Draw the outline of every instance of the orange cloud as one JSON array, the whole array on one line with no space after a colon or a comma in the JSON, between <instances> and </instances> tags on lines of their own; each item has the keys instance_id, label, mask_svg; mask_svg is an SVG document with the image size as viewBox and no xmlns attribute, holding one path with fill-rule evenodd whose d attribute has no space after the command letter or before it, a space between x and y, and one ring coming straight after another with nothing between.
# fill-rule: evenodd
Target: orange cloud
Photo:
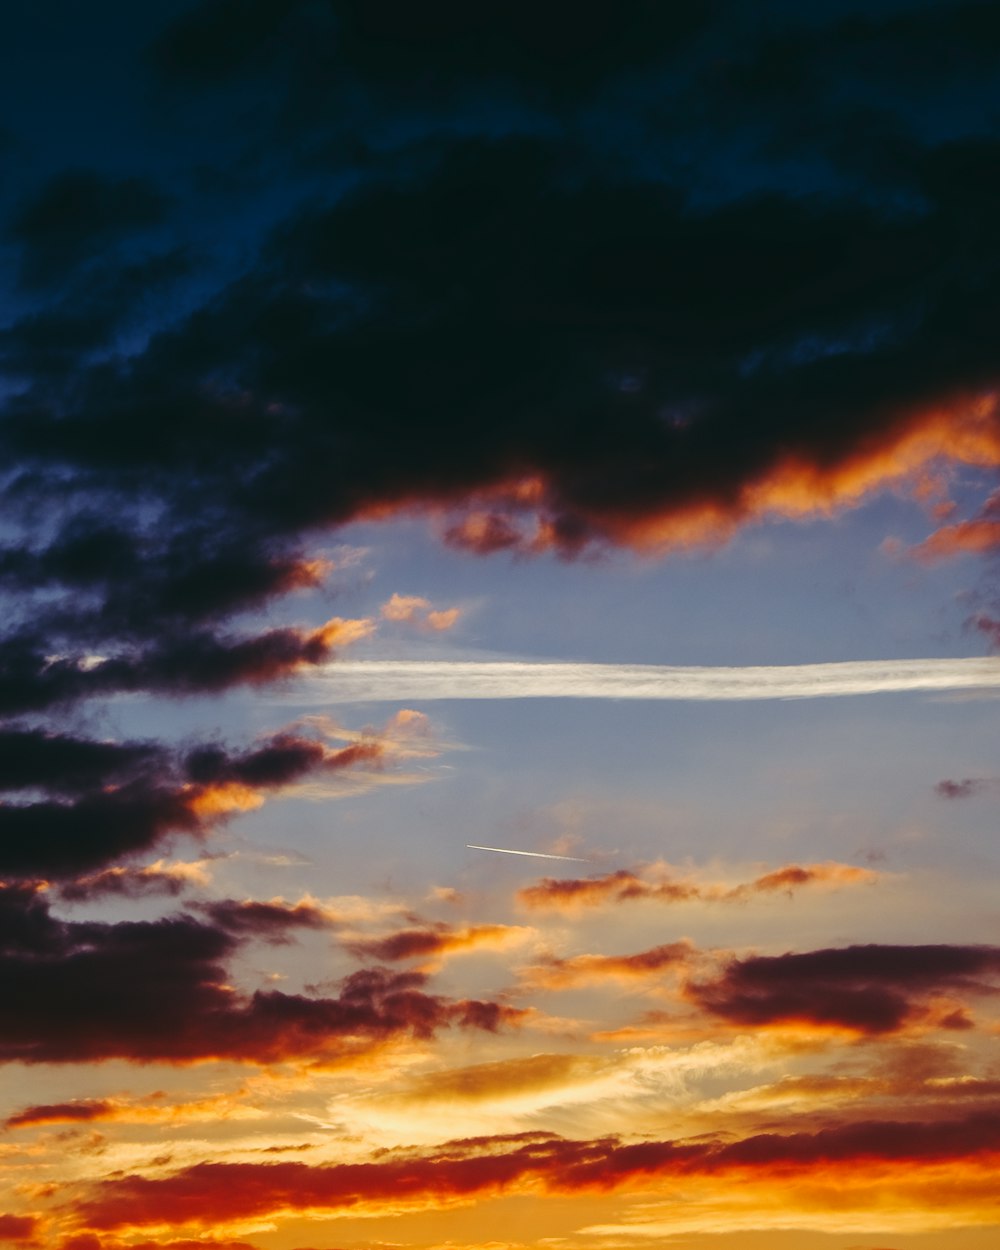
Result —
<instances>
[{"instance_id":1,"label":"orange cloud","mask_svg":"<svg viewBox=\"0 0 1000 1250\"><path fill-rule=\"evenodd\" d=\"M920 544L912 549L912 554L928 563L967 553L984 553L1000 548L1000 520L976 519L941 527Z\"/></svg>"},{"instance_id":2,"label":"orange cloud","mask_svg":"<svg viewBox=\"0 0 1000 1250\"><path fill-rule=\"evenodd\" d=\"M357 940L348 944L348 949L357 956L394 961L423 957L443 957L450 954L475 951L505 949L534 935L534 930L525 927L496 924L475 925L459 928L440 922L430 926L401 930L379 938Z\"/></svg>"},{"instance_id":3,"label":"orange cloud","mask_svg":"<svg viewBox=\"0 0 1000 1250\"><path fill-rule=\"evenodd\" d=\"M448 609L434 609L428 599L418 596L408 596L394 593L388 601L381 606L380 613L383 619L398 623L408 623L438 632L447 631L455 625L461 614L461 609L455 607Z\"/></svg>"},{"instance_id":4,"label":"orange cloud","mask_svg":"<svg viewBox=\"0 0 1000 1250\"><path fill-rule=\"evenodd\" d=\"M288 766L262 772L258 784L226 777L214 783L188 785L183 795L186 806L199 820L211 821L258 808L265 802L268 793L286 788L305 776L321 773L327 774L357 767L376 767L381 765L389 753L388 743L370 734L341 749L331 749L312 739L283 734L274 739L273 752L275 759L282 750L288 758Z\"/></svg>"},{"instance_id":5,"label":"orange cloud","mask_svg":"<svg viewBox=\"0 0 1000 1250\"><path fill-rule=\"evenodd\" d=\"M669 865L656 864L633 870L621 869L602 876L578 879L566 878L544 878L533 885L521 889L516 896L519 903L527 908L572 911L582 908L647 900L668 903L699 901L727 903L745 901L754 895L784 891L790 893L801 887L824 887L833 889L877 881L880 874L870 869L829 861L824 863L801 865L786 865L745 883L734 886L718 883L701 883L689 877L677 877Z\"/></svg>"},{"instance_id":6,"label":"orange cloud","mask_svg":"<svg viewBox=\"0 0 1000 1250\"><path fill-rule=\"evenodd\" d=\"M662 975L666 970L683 966L690 960L694 949L689 942L682 941L657 947L631 955L613 956L585 954L563 959L553 958L526 968L522 972L522 983L530 988L561 990L585 984L609 981L629 981Z\"/></svg>"},{"instance_id":7,"label":"orange cloud","mask_svg":"<svg viewBox=\"0 0 1000 1250\"><path fill-rule=\"evenodd\" d=\"M613 503L606 502L608 490L582 498L572 477L564 484L558 471L537 473L528 479L497 484L473 494L445 527L446 542L482 554L511 549L528 554L553 549L570 556L592 543L603 541L653 554L726 543L741 526L771 519L801 519L832 514L858 505L877 492L892 488L922 500L938 486L937 464L957 463L986 468L1000 466L1000 441L996 395L961 397L937 408L885 417L865 435L845 440L841 448L803 446L800 450L774 449L735 483L713 475L710 464L702 464L703 489L682 490L652 481L647 492L612 492Z\"/></svg>"},{"instance_id":8,"label":"orange cloud","mask_svg":"<svg viewBox=\"0 0 1000 1250\"><path fill-rule=\"evenodd\" d=\"M980 554L1000 549L1000 492L995 492L983 505L978 515L967 521L942 526L921 543L911 549L910 554L928 563L967 553Z\"/></svg>"},{"instance_id":9,"label":"orange cloud","mask_svg":"<svg viewBox=\"0 0 1000 1250\"><path fill-rule=\"evenodd\" d=\"M334 617L307 635L307 642L326 653L335 647L347 646L370 636L375 630L375 623L370 618L350 619Z\"/></svg>"},{"instance_id":10,"label":"orange cloud","mask_svg":"<svg viewBox=\"0 0 1000 1250\"><path fill-rule=\"evenodd\" d=\"M747 897L752 894L783 891L790 892L804 886L823 886L834 889L854 885L871 883L879 879L880 874L870 869L829 861L824 863L805 865L788 865L763 875L744 885L736 887L725 896L729 898Z\"/></svg>"}]
</instances>

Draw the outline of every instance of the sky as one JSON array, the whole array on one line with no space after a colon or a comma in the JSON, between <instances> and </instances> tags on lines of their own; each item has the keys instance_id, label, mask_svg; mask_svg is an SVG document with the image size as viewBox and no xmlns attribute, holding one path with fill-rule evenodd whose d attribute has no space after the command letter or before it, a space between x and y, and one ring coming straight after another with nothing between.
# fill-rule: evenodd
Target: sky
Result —
<instances>
[{"instance_id":1,"label":"sky","mask_svg":"<svg viewBox=\"0 0 1000 1250\"><path fill-rule=\"evenodd\" d=\"M1000 1230L1000 909L996 906L1000 657L1000 14L989 0L613 0L148 0L7 0L0 31L0 1247L51 1250L992 1250Z\"/></svg>"}]
</instances>

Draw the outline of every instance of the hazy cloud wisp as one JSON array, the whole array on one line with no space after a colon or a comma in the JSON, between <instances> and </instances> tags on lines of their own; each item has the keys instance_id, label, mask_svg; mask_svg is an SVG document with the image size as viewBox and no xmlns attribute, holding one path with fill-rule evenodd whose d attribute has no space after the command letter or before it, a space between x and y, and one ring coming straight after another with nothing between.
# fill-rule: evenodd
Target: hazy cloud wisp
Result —
<instances>
[{"instance_id":1,"label":"hazy cloud wisp","mask_svg":"<svg viewBox=\"0 0 1000 1250\"><path fill-rule=\"evenodd\" d=\"M991 657L862 661L774 666L725 667L507 661L434 661L388 660L341 661L321 668L309 687L316 698L363 701L461 699L566 698L662 699L688 701L718 701L815 698L895 692L921 692L1000 689L1000 661Z\"/></svg>"}]
</instances>

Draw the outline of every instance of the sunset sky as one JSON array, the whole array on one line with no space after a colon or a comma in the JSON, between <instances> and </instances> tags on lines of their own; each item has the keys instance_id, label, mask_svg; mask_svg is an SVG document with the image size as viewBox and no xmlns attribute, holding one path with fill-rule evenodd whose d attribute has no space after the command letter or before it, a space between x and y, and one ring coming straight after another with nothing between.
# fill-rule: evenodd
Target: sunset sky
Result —
<instances>
[{"instance_id":1,"label":"sunset sky","mask_svg":"<svg viewBox=\"0 0 1000 1250\"><path fill-rule=\"evenodd\" d=\"M7 0L0 15L0 248L3 258L0 593L0 1247L40 1250L995 1250L1000 1238L1000 757L1000 8L988 0L119 0Z\"/></svg>"}]
</instances>

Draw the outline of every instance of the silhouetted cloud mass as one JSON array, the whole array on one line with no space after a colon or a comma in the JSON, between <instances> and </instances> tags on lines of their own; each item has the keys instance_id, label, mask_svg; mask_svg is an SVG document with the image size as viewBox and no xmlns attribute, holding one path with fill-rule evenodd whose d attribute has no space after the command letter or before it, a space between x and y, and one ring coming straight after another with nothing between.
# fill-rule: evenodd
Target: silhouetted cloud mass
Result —
<instances>
[{"instance_id":1,"label":"silhouetted cloud mass","mask_svg":"<svg viewBox=\"0 0 1000 1250\"><path fill-rule=\"evenodd\" d=\"M872 1036L894 1032L928 1016L931 996L938 992L964 996L995 992L1000 966L1000 948L985 946L917 945L911 946L861 945L843 948L732 960L717 979L690 983L687 993L701 1008L742 1025L799 1024L848 1029ZM944 1016L945 1027L968 1028L969 1020L960 1010Z\"/></svg>"},{"instance_id":2,"label":"silhouetted cloud mass","mask_svg":"<svg viewBox=\"0 0 1000 1250\"><path fill-rule=\"evenodd\" d=\"M272 941L295 928L315 927L311 911L252 905L242 913L238 904L207 905L208 923L184 915L136 922L69 922L53 916L43 895L33 886L7 886L0 892L0 1062L73 1063L119 1058L140 1062L190 1063L216 1058L263 1064L288 1060L341 1061L403 1034L428 1038L440 1029L454 1026L491 1031L518 1022L525 1014L496 1002L447 998L425 992L426 976L367 967L345 977L336 998L271 991L237 994L229 983L228 965L243 940L256 935Z\"/></svg>"}]
</instances>

